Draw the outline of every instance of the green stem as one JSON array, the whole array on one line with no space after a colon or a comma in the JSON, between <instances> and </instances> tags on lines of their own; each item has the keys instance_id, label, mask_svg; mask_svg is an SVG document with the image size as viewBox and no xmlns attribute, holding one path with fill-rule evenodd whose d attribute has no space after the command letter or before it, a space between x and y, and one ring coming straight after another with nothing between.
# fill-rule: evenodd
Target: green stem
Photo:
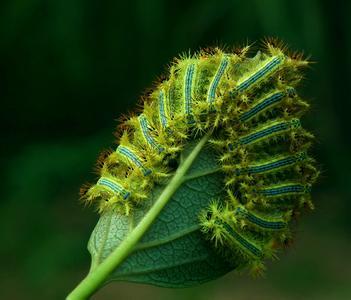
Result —
<instances>
[{"instance_id":1,"label":"green stem","mask_svg":"<svg viewBox=\"0 0 351 300\"><path fill-rule=\"evenodd\" d=\"M183 182L184 177L191 166L206 143L211 133L207 133L199 142L178 168L175 174L170 181L148 212L133 230L109 256L82 280L76 288L67 296L66 300L79 300L86 299L94 293L101 285L112 271L116 269L131 252L136 245L155 220L163 208L168 202L179 187Z\"/></svg>"}]
</instances>

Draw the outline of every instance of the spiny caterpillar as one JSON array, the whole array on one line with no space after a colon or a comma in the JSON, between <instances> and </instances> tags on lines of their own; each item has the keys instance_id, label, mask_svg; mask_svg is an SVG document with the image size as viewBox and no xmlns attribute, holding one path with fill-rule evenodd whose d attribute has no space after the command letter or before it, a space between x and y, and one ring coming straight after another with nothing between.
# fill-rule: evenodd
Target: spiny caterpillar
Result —
<instances>
[{"instance_id":1,"label":"spiny caterpillar","mask_svg":"<svg viewBox=\"0 0 351 300\"><path fill-rule=\"evenodd\" d=\"M210 206L200 214L199 219L203 233L227 259L234 260L240 266L251 266L254 271L262 271L265 258L274 258L276 249L284 246L291 237L289 222L305 207L314 208L310 199L311 186L319 176L314 160L307 154L314 137L302 127L300 119L309 106L297 93L296 89L302 78L301 69L309 64L298 54L289 54L286 48L273 41L266 41L263 49L252 57L248 57L250 46L229 53L217 48L202 51L192 56L184 56L175 60L170 69L167 79L160 82L148 95L140 115L133 115L123 123L118 147L100 160L99 179L96 184L82 191L82 197L88 202L97 203L100 212L113 208L122 214L127 215L147 199L154 185L166 181L173 173L172 160L176 160L189 141L211 132L211 138L208 143L218 156L218 163L224 175L223 188L227 195L222 199L214 199Z\"/></svg>"}]
</instances>

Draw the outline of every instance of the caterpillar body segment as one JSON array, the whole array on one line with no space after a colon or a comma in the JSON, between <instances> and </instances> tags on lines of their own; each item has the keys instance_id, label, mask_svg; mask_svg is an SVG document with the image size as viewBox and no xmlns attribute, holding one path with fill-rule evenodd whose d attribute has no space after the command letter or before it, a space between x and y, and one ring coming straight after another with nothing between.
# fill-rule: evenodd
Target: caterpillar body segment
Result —
<instances>
[{"instance_id":1,"label":"caterpillar body segment","mask_svg":"<svg viewBox=\"0 0 351 300\"><path fill-rule=\"evenodd\" d=\"M268 186L264 186L254 191L254 193L258 195L261 202L265 203L268 205L277 207L279 206L296 208L300 209L307 206L308 208L313 209L314 207L311 201L310 195L312 186L311 183L303 183L297 182L290 181L292 182L287 182L279 183Z\"/></svg>"},{"instance_id":2,"label":"caterpillar body segment","mask_svg":"<svg viewBox=\"0 0 351 300\"><path fill-rule=\"evenodd\" d=\"M114 178L111 176L107 177L100 177L100 178L95 186L89 190L88 196L89 200L93 200L96 195L105 194L109 196L111 198L115 198L116 203L117 199L126 201L131 195L131 192L126 188L124 186L125 183L123 183L119 180L116 178Z\"/></svg>"},{"instance_id":3,"label":"caterpillar body segment","mask_svg":"<svg viewBox=\"0 0 351 300\"><path fill-rule=\"evenodd\" d=\"M141 158L131 149L129 147L121 145L117 147L116 152L117 153L118 153L122 160L127 161L128 165L129 163L134 167L135 167L140 170L143 175L146 176L151 174L152 170L146 167L143 163Z\"/></svg>"},{"instance_id":4,"label":"caterpillar body segment","mask_svg":"<svg viewBox=\"0 0 351 300\"><path fill-rule=\"evenodd\" d=\"M210 110L213 110L214 108L216 97L216 92L218 85L219 85L222 78L225 74L226 70L229 66L230 58L229 56L224 54L221 60L217 70L209 86L207 94L207 100Z\"/></svg>"},{"instance_id":5,"label":"caterpillar body segment","mask_svg":"<svg viewBox=\"0 0 351 300\"><path fill-rule=\"evenodd\" d=\"M234 214L237 219L242 220L244 225L248 223L249 224L260 229L261 230L278 231L283 230L287 228L287 222L283 217L279 217L261 216L259 214L255 213L252 212L241 205L238 205L234 210Z\"/></svg>"},{"instance_id":6,"label":"caterpillar body segment","mask_svg":"<svg viewBox=\"0 0 351 300\"><path fill-rule=\"evenodd\" d=\"M121 207L121 211L128 215L130 208L129 200L132 195L130 191L130 185L129 180L124 180L111 175L104 171L104 175L101 176L96 185L92 186L85 194L85 198L88 203L95 201L96 198L101 198L105 201L101 201L97 207L99 212L118 206ZM136 193L132 196L138 201L144 197L140 193Z\"/></svg>"},{"instance_id":7,"label":"caterpillar body segment","mask_svg":"<svg viewBox=\"0 0 351 300\"><path fill-rule=\"evenodd\" d=\"M147 164L150 168L150 158L154 161L162 161L164 157L174 152L175 148L171 140L166 136L167 128L166 129L166 133L160 126L159 119L150 113L154 111L153 107L149 107L146 105L143 113L138 116L131 117L126 123L128 127L127 134L124 134L121 138L120 145L132 148L135 153L140 156L140 160L143 160L146 166ZM112 159L112 160L121 159L115 155ZM132 146L131 140L135 141ZM147 156L149 159L146 159Z\"/></svg>"},{"instance_id":8,"label":"caterpillar body segment","mask_svg":"<svg viewBox=\"0 0 351 300\"><path fill-rule=\"evenodd\" d=\"M303 184L292 182L288 183L278 184L262 188L258 190L258 193L265 196L265 197L272 198L277 198L293 196L308 194L311 192L311 185L309 184Z\"/></svg>"},{"instance_id":9,"label":"caterpillar body segment","mask_svg":"<svg viewBox=\"0 0 351 300\"><path fill-rule=\"evenodd\" d=\"M259 246L258 246L251 242L242 235L232 226L225 222L221 222L220 225L223 226L224 234L225 238L227 242L231 247L236 248L237 244L242 250L244 252L248 255L252 256L256 259L260 259L264 257L262 251Z\"/></svg>"},{"instance_id":10,"label":"caterpillar body segment","mask_svg":"<svg viewBox=\"0 0 351 300\"><path fill-rule=\"evenodd\" d=\"M267 160L257 163L251 164L247 167L241 168L240 167L236 169L236 175L249 174L267 174L273 172L278 172L287 168L291 167L307 158L307 154L305 152L301 152L294 155L285 155L275 158L271 160Z\"/></svg>"},{"instance_id":11,"label":"caterpillar body segment","mask_svg":"<svg viewBox=\"0 0 351 300\"><path fill-rule=\"evenodd\" d=\"M239 79L233 93L241 93L250 89L251 88L256 86L260 82L265 80L281 67L284 63L285 58L284 54L280 53L280 54L270 57L266 59L261 63L253 70Z\"/></svg>"},{"instance_id":12,"label":"caterpillar body segment","mask_svg":"<svg viewBox=\"0 0 351 300\"><path fill-rule=\"evenodd\" d=\"M278 90L270 93L261 98L248 109L240 114L239 119L242 122L246 122L258 117L259 116L269 110L271 110L275 107L280 105L285 99L286 97L290 97L291 98L295 96L295 89L291 87L290 87L285 90L286 91L280 90Z\"/></svg>"},{"instance_id":13,"label":"caterpillar body segment","mask_svg":"<svg viewBox=\"0 0 351 300\"><path fill-rule=\"evenodd\" d=\"M147 144L151 147L155 149L160 153L164 151L166 149L160 145L159 145L155 139L151 134L150 126L146 117L144 114L141 114L138 118L140 129L145 140Z\"/></svg>"},{"instance_id":14,"label":"caterpillar body segment","mask_svg":"<svg viewBox=\"0 0 351 300\"><path fill-rule=\"evenodd\" d=\"M193 118L193 107L192 109L193 104L192 104L194 96L194 89L196 73L196 64L194 63L190 63L187 67L185 72L184 83L184 112L187 118L189 123L191 123L195 122Z\"/></svg>"},{"instance_id":15,"label":"caterpillar body segment","mask_svg":"<svg viewBox=\"0 0 351 300\"><path fill-rule=\"evenodd\" d=\"M118 195L121 195L125 200L130 197L130 192L127 190L120 184L114 180L109 178L104 177L100 177L100 178L97 183L97 185L99 185L105 187L110 190L114 193Z\"/></svg>"},{"instance_id":16,"label":"caterpillar body segment","mask_svg":"<svg viewBox=\"0 0 351 300\"><path fill-rule=\"evenodd\" d=\"M169 128L169 123L171 118L170 113L170 105L169 100L166 93L164 89L161 89L159 92L158 101L158 105L159 119L161 127L164 131L167 128Z\"/></svg>"},{"instance_id":17,"label":"caterpillar body segment","mask_svg":"<svg viewBox=\"0 0 351 300\"><path fill-rule=\"evenodd\" d=\"M239 137L235 143L228 143L229 150L233 150L239 146L247 146L256 144L263 141L268 141L278 136L283 136L290 132L295 130L301 127L300 119L294 118L290 120L277 120L265 123L252 130L252 132L246 135Z\"/></svg>"}]
</instances>

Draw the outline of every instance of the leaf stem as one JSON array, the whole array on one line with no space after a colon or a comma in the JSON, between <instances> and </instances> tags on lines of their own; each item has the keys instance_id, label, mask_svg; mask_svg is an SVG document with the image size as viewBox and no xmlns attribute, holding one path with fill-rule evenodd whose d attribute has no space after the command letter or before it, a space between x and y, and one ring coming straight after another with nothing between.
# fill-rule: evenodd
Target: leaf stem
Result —
<instances>
[{"instance_id":1,"label":"leaf stem","mask_svg":"<svg viewBox=\"0 0 351 300\"><path fill-rule=\"evenodd\" d=\"M66 300L81 300L86 299L94 293L101 285L112 271L116 269L132 251L135 246L152 224L163 208L168 202L179 187L183 182L184 177L191 166L206 143L211 133L209 132L200 139L198 143L180 165L169 183L165 188L148 212L133 230L109 256L82 280L76 288L67 296Z\"/></svg>"}]
</instances>

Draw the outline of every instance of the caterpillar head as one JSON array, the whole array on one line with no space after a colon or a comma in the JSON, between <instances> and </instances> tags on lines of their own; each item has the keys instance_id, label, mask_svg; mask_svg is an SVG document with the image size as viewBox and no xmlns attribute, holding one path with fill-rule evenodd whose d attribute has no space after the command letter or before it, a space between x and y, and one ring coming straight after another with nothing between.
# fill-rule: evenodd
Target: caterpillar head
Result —
<instances>
[{"instance_id":1,"label":"caterpillar head","mask_svg":"<svg viewBox=\"0 0 351 300\"><path fill-rule=\"evenodd\" d=\"M314 160L307 154L314 136L303 128L301 118L310 105L297 94L298 85L302 78L301 71L308 63L298 55L289 55L285 48L267 42L265 48L252 57L248 57L248 46L236 53L225 53L217 48L211 51L202 51L192 56L184 56L176 60L170 69L169 76L159 83L153 91L149 93L140 114L132 116L124 121L118 147L100 162L100 177L95 185L84 191L83 198L97 204L99 211L113 209L122 214L129 214L147 200L154 186L167 181L173 174L175 161L189 142L206 134L212 134L208 144L215 150L219 167L224 175L222 184L227 196L214 200L209 207L200 214L199 220L204 236L227 260L235 260L237 266L249 266L256 273L264 269L264 260L275 257L276 248L283 247L291 238L290 222L304 207L313 207L310 198L311 187L318 175Z\"/></svg>"}]
</instances>

